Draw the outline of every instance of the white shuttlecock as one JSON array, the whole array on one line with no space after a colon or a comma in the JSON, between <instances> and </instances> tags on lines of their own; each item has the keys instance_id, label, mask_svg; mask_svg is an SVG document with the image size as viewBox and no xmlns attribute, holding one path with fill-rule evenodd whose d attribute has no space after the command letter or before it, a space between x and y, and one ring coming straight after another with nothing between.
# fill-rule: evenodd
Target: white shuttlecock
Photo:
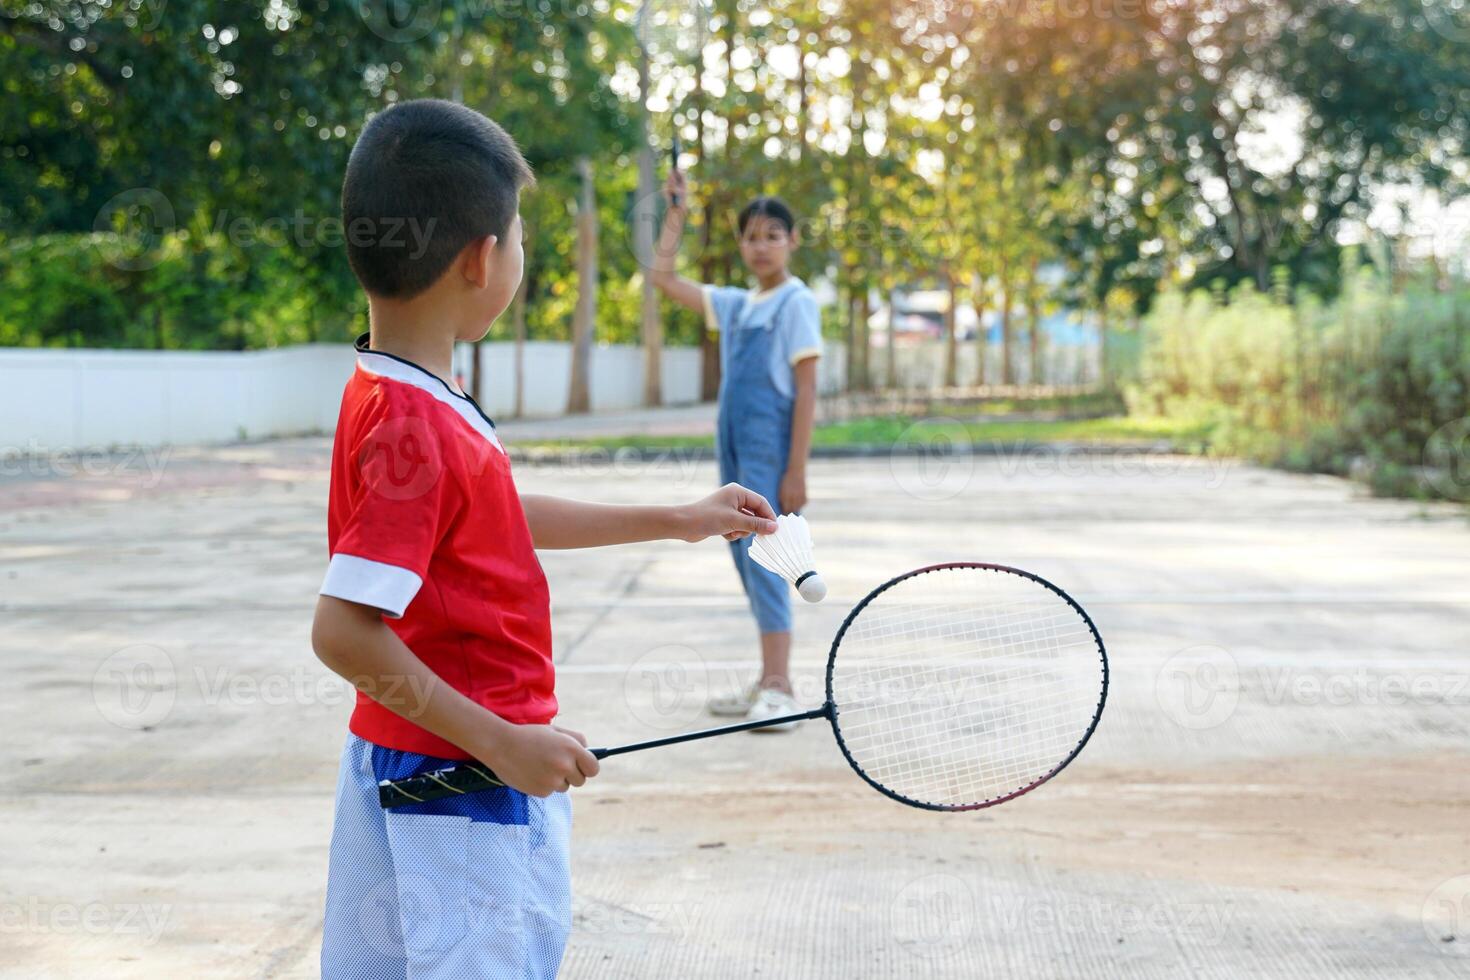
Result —
<instances>
[{"instance_id":1,"label":"white shuttlecock","mask_svg":"<svg viewBox=\"0 0 1470 980\"><path fill-rule=\"evenodd\" d=\"M794 586L804 600L814 603L822 601L827 593L826 585L814 569L812 539L806 519L796 513L778 516L776 533L756 537L750 546L749 555L756 563L783 578Z\"/></svg>"}]
</instances>

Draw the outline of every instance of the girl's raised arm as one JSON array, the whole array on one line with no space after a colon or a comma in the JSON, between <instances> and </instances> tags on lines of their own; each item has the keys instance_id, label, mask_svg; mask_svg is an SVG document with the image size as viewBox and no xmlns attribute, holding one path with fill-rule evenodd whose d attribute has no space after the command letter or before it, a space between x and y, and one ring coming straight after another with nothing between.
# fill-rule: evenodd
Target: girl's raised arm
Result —
<instances>
[{"instance_id":1,"label":"girl's raised arm","mask_svg":"<svg viewBox=\"0 0 1470 980\"><path fill-rule=\"evenodd\" d=\"M670 299L697 312L704 312L704 285L679 275L676 269L677 255L688 212L688 189L683 173L675 168L670 173L664 188L664 195L668 205L666 216L648 273L653 284Z\"/></svg>"}]
</instances>

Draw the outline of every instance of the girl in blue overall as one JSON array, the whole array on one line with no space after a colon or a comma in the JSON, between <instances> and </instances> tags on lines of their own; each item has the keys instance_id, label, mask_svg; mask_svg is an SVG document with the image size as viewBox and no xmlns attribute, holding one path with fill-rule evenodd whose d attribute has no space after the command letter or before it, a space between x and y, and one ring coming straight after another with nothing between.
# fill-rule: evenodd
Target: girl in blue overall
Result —
<instances>
[{"instance_id":1,"label":"girl in blue overall","mask_svg":"<svg viewBox=\"0 0 1470 980\"><path fill-rule=\"evenodd\" d=\"M794 215L778 198L757 198L738 215L741 257L758 284L753 289L704 285L677 275L675 261L688 209L687 186L681 171L673 170L664 191L670 205L649 275L653 283L670 298L705 315L709 329L719 333L722 374L716 439L722 483L737 482L767 498L779 513L797 513L807 502L806 475L816 400L816 367L821 353L820 314L810 288L789 273L790 255L798 243ZM758 719L789 714L799 710L792 695L789 668L792 628L789 586L779 577L755 564L748 556L749 541L731 542L733 558L760 632L762 671L759 682L740 695L713 699L708 706L714 714ZM788 724L761 731L793 728Z\"/></svg>"}]
</instances>

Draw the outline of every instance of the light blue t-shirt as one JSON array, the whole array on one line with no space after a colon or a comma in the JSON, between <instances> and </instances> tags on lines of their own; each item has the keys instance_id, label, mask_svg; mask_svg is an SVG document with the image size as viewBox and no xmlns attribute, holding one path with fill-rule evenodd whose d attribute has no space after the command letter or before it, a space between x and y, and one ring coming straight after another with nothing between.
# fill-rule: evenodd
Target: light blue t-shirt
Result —
<instances>
[{"instance_id":1,"label":"light blue t-shirt","mask_svg":"<svg viewBox=\"0 0 1470 980\"><path fill-rule=\"evenodd\" d=\"M773 289L765 291L735 287L706 286L704 290L705 308L708 329L720 333L722 349L731 326L740 323L746 327L765 326L779 306L779 319L772 327L776 332L772 346L770 374L773 385L779 393L789 398L794 396L794 366L802 360L822 355L822 345L819 309L812 291L799 279L792 277ZM787 290L796 291L788 296Z\"/></svg>"}]
</instances>

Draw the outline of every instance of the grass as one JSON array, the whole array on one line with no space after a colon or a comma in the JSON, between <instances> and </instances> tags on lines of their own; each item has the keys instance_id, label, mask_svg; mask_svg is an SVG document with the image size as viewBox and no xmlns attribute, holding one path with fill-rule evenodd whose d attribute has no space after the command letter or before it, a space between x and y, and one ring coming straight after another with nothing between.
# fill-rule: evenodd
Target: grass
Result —
<instances>
[{"instance_id":1,"label":"grass","mask_svg":"<svg viewBox=\"0 0 1470 980\"><path fill-rule=\"evenodd\" d=\"M1209 432L1206 426L1169 419L1114 415L1101 418L989 420L983 418L918 420L902 416L883 416L820 424L814 432L813 446L823 448L886 448L900 442L927 442L926 433L950 432L956 435L961 428L973 445L1071 443L1108 446L1167 443L1180 452L1200 452L1208 442ZM520 443L516 447L530 452L611 451L626 448L641 450L713 448L714 436L671 436L645 435Z\"/></svg>"}]
</instances>

